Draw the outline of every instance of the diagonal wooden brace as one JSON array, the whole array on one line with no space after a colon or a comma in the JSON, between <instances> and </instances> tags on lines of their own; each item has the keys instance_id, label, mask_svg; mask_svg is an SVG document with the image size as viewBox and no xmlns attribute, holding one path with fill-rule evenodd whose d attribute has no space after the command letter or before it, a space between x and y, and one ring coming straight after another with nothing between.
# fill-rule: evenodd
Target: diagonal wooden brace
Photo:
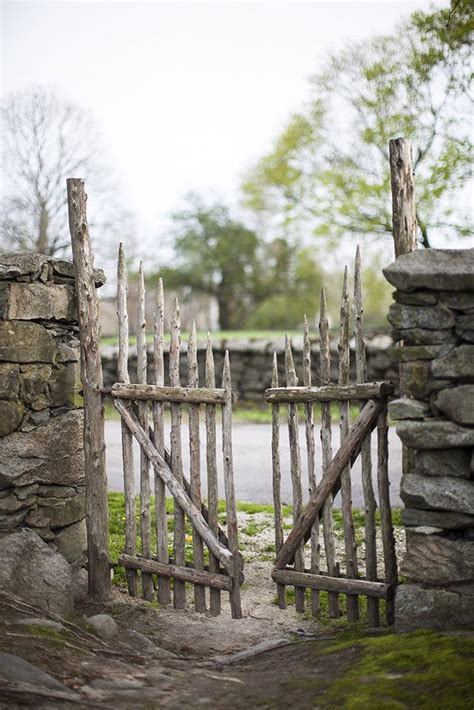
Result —
<instances>
[{"instance_id":1,"label":"diagonal wooden brace","mask_svg":"<svg viewBox=\"0 0 474 710\"><path fill-rule=\"evenodd\" d=\"M134 413L119 399L115 399L114 404L126 425L140 445L156 472L166 485L178 504L189 517L199 534L212 552L226 569L230 576L234 576L234 555L218 541L201 513L191 500L185 490L176 479L167 463L158 451L139 422Z\"/></svg>"},{"instance_id":2,"label":"diagonal wooden brace","mask_svg":"<svg viewBox=\"0 0 474 710\"><path fill-rule=\"evenodd\" d=\"M366 404L350 429L347 437L327 468L326 472L316 490L282 546L274 561L276 569L282 569L291 563L299 546L308 539L314 522L321 512L329 493L337 494L340 486L340 476L347 465L354 462L360 451L362 443L367 436L376 426L378 416L385 406L385 400L381 399L375 400L371 399Z\"/></svg>"}]
</instances>

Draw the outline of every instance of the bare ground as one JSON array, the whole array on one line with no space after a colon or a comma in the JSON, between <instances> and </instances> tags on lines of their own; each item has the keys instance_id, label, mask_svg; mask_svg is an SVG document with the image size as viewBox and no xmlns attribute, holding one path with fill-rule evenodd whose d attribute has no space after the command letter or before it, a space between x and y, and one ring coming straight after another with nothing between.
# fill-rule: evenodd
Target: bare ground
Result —
<instances>
[{"instance_id":1,"label":"bare ground","mask_svg":"<svg viewBox=\"0 0 474 710\"><path fill-rule=\"evenodd\" d=\"M306 615L296 614L293 605L282 611L274 604L275 586L271 579L273 532L270 515L238 513L245 561L245 582L242 590L243 620L232 620L226 594L222 596L222 615L216 618L192 611L192 589L188 594L188 609L182 611L130 597L123 588L114 587L111 604L97 605L86 599L78 604L75 617L63 622L65 629L55 633L22 624L25 619L47 615L0 594L0 651L17 655L49 673L64 685L64 691L45 690L33 682L29 686L0 682L0 708L75 708L79 707L126 708L185 708L204 707L249 708L318 707L328 683L350 667L354 652L349 647L327 656L317 651L340 632L337 626L330 628ZM119 627L119 634L111 640L100 639L90 633L84 618L98 613L111 613ZM247 659L233 655L262 643L266 644L263 651ZM342 536L337 543L338 555L342 557ZM397 532L398 546L403 547L403 535ZM271 650L271 642L288 644ZM363 560L363 543L359 549Z\"/></svg>"}]
</instances>

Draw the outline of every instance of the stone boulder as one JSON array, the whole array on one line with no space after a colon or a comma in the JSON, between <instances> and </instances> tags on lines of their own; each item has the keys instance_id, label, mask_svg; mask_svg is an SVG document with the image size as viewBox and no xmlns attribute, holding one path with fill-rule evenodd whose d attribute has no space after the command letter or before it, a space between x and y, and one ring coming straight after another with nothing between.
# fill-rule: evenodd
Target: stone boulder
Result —
<instances>
[{"instance_id":1,"label":"stone boulder","mask_svg":"<svg viewBox=\"0 0 474 710\"><path fill-rule=\"evenodd\" d=\"M85 518L77 522L56 531L55 543L57 547L58 552L60 552L70 564L81 563L85 557L87 550L87 539Z\"/></svg>"},{"instance_id":2,"label":"stone boulder","mask_svg":"<svg viewBox=\"0 0 474 710\"><path fill-rule=\"evenodd\" d=\"M116 636L119 631L117 624L113 617L107 614L98 614L86 619L88 624L92 627L95 633L102 639L110 639Z\"/></svg>"},{"instance_id":3,"label":"stone boulder","mask_svg":"<svg viewBox=\"0 0 474 710\"><path fill-rule=\"evenodd\" d=\"M22 529L1 537L0 552L0 588L7 592L17 596L29 603L53 614L64 615L72 612L73 604L72 571L69 565L62 555L54 551L33 532L28 529Z\"/></svg>"},{"instance_id":4,"label":"stone boulder","mask_svg":"<svg viewBox=\"0 0 474 710\"><path fill-rule=\"evenodd\" d=\"M442 589L426 588L420 585L411 584L397 586L395 601L395 623L397 632L405 632L420 629L434 629L472 627L474 623L474 606L469 596Z\"/></svg>"}]
</instances>

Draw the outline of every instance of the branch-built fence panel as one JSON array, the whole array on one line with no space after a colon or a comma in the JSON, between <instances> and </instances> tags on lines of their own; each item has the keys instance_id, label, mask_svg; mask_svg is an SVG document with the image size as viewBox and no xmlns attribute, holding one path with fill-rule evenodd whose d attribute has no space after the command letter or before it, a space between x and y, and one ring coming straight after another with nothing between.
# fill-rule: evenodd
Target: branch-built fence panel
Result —
<instances>
[{"instance_id":1,"label":"branch-built fence panel","mask_svg":"<svg viewBox=\"0 0 474 710\"><path fill-rule=\"evenodd\" d=\"M347 617L350 622L359 620L359 596L364 595L368 598L368 622L372 627L380 624L379 599L386 599L387 623L393 623L393 599L398 577L389 493L387 399L395 390L390 382L367 383L365 349L362 327L363 305L362 299L360 254L357 249L354 279L354 333L357 383L349 383L350 333L350 312L347 267L344 274L340 313L339 376L337 383L330 381L330 361L328 317L324 289L321 294L319 327L320 335L320 372L318 386L313 386L311 379L311 353L308 323L305 318L303 358L303 386L298 386L290 341L286 340L285 364L286 384L279 386L277 355L274 355L272 388L265 391L265 398L272 406L272 455L276 558L272 577L276 583L280 609L286 606L285 586L294 586L296 611L305 612L305 588L311 589L311 610L314 617L320 614L320 592L328 592L328 611L331 618L340 617L340 593L347 596ZM287 405L291 476L293 495L293 527L285 541L281 498L280 405ZM361 570L354 528L351 485L351 467L360 454L365 516L365 575ZM379 578L376 532L376 500L372 481L371 432L377 430L377 483L380 513L383 562L383 578ZM345 574L341 575L336 556L333 523L333 498L341 491L344 543ZM303 510L301 451L299 437L298 404L302 404L305 429L305 451L308 473L309 502ZM314 406L319 406L321 415L320 446L322 477L318 484L316 477L316 458L318 454L315 439ZM339 407L340 449L333 456L331 406L334 402ZM360 413L351 426L350 419L350 402L359 402ZM321 543L324 547L327 570L321 570ZM310 550L306 550L305 543L310 540Z\"/></svg>"},{"instance_id":2,"label":"branch-built fence panel","mask_svg":"<svg viewBox=\"0 0 474 710\"><path fill-rule=\"evenodd\" d=\"M207 610L206 588L210 588L209 609L213 616L221 613L221 591L229 591L232 617L241 618L240 586L243 580L243 561L239 551L232 453L232 390L229 355L225 356L221 388L217 388L211 342L208 336L205 387L199 383L196 330L194 324L189 336L187 352L187 383L183 386L180 380L181 333L179 303L175 301L171 322L171 340L169 364L169 386L164 385L163 343L164 339L164 308L163 285L160 279L154 318L153 382L147 382L148 369L146 339L144 271L141 264L139 271L137 325L137 384L131 384L128 369L128 339L127 282L124 253L120 246L118 263L117 310L119 325L119 381L112 386L111 394L122 421L122 447L125 501L125 550L118 560L126 569L128 589L131 595L140 594L138 572L141 572L141 592L144 598L152 600L157 578L157 599L162 605L170 604L172 595L175 608L186 608L186 582L194 585L194 608L201 613ZM226 532L220 527L218 515L217 436L216 424L217 410L222 412L222 446L226 509ZM132 438L140 445L140 501L139 531L136 525L136 502ZM201 493L201 429L205 431L208 507L203 503ZM189 477L184 470L182 450L183 406L188 408ZM166 490L174 499L172 550L169 546ZM168 408L171 422L169 449L165 441L165 418ZM154 470L155 513L152 517L150 467ZM192 538L192 559L187 559L188 539ZM205 408L205 424L201 422L201 409ZM156 550L151 542L156 538Z\"/></svg>"}]
</instances>

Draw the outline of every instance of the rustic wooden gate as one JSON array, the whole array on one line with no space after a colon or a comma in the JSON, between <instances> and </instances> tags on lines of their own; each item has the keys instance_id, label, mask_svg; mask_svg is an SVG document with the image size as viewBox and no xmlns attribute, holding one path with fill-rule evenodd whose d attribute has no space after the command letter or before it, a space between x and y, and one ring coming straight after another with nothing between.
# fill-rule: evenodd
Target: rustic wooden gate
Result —
<instances>
[{"instance_id":1,"label":"rustic wooden gate","mask_svg":"<svg viewBox=\"0 0 474 710\"><path fill-rule=\"evenodd\" d=\"M171 321L171 341L169 359L169 386L164 386L164 297L162 280L158 288L154 320L153 383L147 383L147 358L144 271L140 263L138 284L137 337L137 384L130 384L128 368L128 344L127 279L123 249L120 245L118 264L117 293L119 332L119 381L110 388L114 403L121 417L126 529L125 551L118 560L126 569L129 593L135 596L138 592L138 570L141 574L142 596L151 600L155 594L153 576L157 576L157 599L163 606L171 602L171 578L173 582L173 599L175 608L181 609L186 607L185 583L194 584L194 604L197 612L207 611L205 587L210 587L210 611L213 616L221 613L221 591L229 591L232 617L241 618L240 586L243 580L243 560L238 548L237 516L234 489L232 451L232 396L229 354L225 355L221 388L216 388L213 355L209 335L206 357L205 388L199 385L196 330L194 323L188 340L187 357L188 383L182 387L180 380L181 333L179 304L176 298ZM216 442L216 408L222 410L222 443L225 490L227 535L218 524L218 488ZM140 537L141 555L137 554L136 502L132 442L134 437L140 446ZM208 507L203 504L201 493L200 432L201 406L205 407L205 416ZM190 461L190 479L185 478L182 451L182 405L187 406ZM168 519L166 507L166 488L174 499L174 528L172 557L168 548ZM154 470L156 554L152 548L151 490L149 472L150 464ZM171 421L170 448L166 448L164 431L165 405L169 405ZM186 550L191 548L185 541L192 536L192 560L186 558ZM192 529L191 536L186 533L186 516ZM150 402L152 413L152 426L148 420Z\"/></svg>"},{"instance_id":2,"label":"rustic wooden gate","mask_svg":"<svg viewBox=\"0 0 474 710\"><path fill-rule=\"evenodd\" d=\"M393 622L393 599L398 577L389 493L387 399L395 390L390 382L367 383L365 347L362 329L361 255L357 249L354 279L354 320L356 383L349 384L350 344L349 328L350 314L346 267L344 278L340 313L339 368L338 383L330 382L331 370L327 308L324 289L321 294L319 330L320 334L320 354L319 387L312 386L311 351L308 325L305 318L303 357L303 386L298 386L291 346L287 338L285 357L286 386L279 388L277 357L274 353L272 388L265 391L265 398L272 406L272 448L276 559L272 576L276 583L280 608L286 608L285 585L295 586L296 611L305 612L305 588L311 588L311 609L314 617L320 614L320 592L328 592L328 616L335 618L340 616L339 594L347 595L347 616L349 621L359 620L359 595L367 595L368 621L372 627L380 624L379 599L385 599L388 624ZM293 495L293 528L284 541L281 494L280 425L280 407L284 403L288 408L288 427L290 447L290 466ZM354 528L351 487L351 466L361 453L362 481L365 506L365 576L360 575ZM376 503L373 487L370 438L373 429L377 429L378 456L377 472L384 571L377 570ZM341 490L344 539L345 575L341 575L336 557L333 524L333 497ZM298 435L298 408L299 403L304 405L309 502L303 511L300 445ZM319 403L321 410L321 441L322 477L317 486L315 466L314 405ZM337 403L340 411L340 449L332 456L331 403ZM351 427L349 419L350 401L359 402L360 413ZM321 531L328 571L320 571L320 541ZM310 569L305 565L305 542L310 539Z\"/></svg>"}]
</instances>

